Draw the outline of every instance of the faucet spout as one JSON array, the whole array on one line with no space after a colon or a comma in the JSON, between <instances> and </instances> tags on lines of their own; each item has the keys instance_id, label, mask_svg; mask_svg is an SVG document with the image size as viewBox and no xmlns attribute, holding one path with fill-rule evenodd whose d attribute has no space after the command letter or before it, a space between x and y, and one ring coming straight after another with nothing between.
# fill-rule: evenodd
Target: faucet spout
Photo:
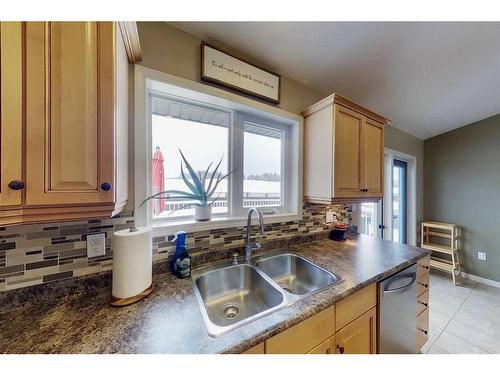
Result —
<instances>
[{"instance_id":1,"label":"faucet spout","mask_svg":"<svg viewBox=\"0 0 500 375\"><path fill-rule=\"evenodd\" d=\"M263 236L264 236L264 223L263 216L261 211L255 207L251 207L248 212L246 233L245 250L245 262L250 263L253 250L260 249ZM260 233L260 238L252 244L251 241L251 222L254 211L256 213L259 221Z\"/></svg>"}]
</instances>

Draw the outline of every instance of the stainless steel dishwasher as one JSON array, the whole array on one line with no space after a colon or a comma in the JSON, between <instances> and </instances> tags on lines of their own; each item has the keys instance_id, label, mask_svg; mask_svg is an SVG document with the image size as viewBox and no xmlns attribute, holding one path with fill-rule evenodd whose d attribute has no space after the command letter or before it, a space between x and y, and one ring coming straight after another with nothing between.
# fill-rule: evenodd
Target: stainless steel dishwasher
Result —
<instances>
[{"instance_id":1,"label":"stainless steel dishwasher","mask_svg":"<svg viewBox=\"0 0 500 375\"><path fill-rule=\"evenodd\" d=\"M415 264L379 282L378 289L379 317L378 324L379 339L378 343L379 353L384 354L394 354L415 353L416 343L416 302L417 292L416 277L417 268Z\"/></svg>"}]
</instances>

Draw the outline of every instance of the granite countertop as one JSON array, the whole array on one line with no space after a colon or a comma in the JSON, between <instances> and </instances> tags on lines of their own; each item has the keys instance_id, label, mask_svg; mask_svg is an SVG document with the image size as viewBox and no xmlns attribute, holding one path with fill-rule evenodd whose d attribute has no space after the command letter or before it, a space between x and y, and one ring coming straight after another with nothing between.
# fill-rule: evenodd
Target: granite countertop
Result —
<instances>
[{"instance_id":1,"label":"granite countertop","mask_svg":"<svg viewBox=\"0 0 500 375\"><path fill-rule=\"evenodd\" d=\"M360 235L343 243L335 242L327 239L290 246L286 250L303 256L324 268L342 277L343 281L298 302L216 338L209 336L206 332L199 306L194 294L191 279L178 279L166 271L153 277L154 290L147 298L133 305L121 308L114 308L108 305L110 294L110 275L82 279L83 286L63 290L55 285L43 285L44 288L19 290L0 297L0 353L237 353L241 352L265 340L332 305L353 292L396 272L429 253L418 248Z\"/></svg>"}]
</instances>

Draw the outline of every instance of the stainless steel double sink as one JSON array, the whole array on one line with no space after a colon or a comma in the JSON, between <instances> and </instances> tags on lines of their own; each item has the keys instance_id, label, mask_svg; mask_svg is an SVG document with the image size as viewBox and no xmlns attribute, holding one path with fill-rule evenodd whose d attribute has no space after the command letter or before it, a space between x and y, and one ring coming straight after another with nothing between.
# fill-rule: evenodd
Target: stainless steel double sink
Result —
<instances>
[{"instance_id":1,"label":"stainless steel double sink","mask_svg":"<svg viewBox=\"0 0 500 375\"><path fill-rule=\"evenodd\" d=\"M205 267L194 270L192 275L194 291L202 312L205 325L209 335L216 337L241 326L271 313L281 308L292 304L300 299L311 295L341 281L340 277L322 268L303 257L289 253L284 252L252 258L251 263L232 264L228 262L213 266Z\"/></svg>"}]
</instances>

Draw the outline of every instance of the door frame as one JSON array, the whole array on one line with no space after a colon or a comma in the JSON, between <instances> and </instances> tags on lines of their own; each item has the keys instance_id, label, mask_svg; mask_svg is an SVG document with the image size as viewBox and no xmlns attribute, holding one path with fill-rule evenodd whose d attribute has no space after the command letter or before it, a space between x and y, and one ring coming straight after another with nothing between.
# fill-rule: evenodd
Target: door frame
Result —
<instances>
[{"instance_id":1,"label":"door frame","mask_svg":"<svg viewBox=\"0 0 500 375\"><path fill-rule=\"evenodd\" d=\"M393 193L392 188L393 172L393 168L394 159L405 161L407 165L407 241L409 245L416 246L417 232L417 221L416 217L417 213L417 160L415 156L385 147L384 150L384 178L385 186L383 203L384 205L383 209L384 239L392 240L392 205Z\"/></svg>"}]
</instances>

